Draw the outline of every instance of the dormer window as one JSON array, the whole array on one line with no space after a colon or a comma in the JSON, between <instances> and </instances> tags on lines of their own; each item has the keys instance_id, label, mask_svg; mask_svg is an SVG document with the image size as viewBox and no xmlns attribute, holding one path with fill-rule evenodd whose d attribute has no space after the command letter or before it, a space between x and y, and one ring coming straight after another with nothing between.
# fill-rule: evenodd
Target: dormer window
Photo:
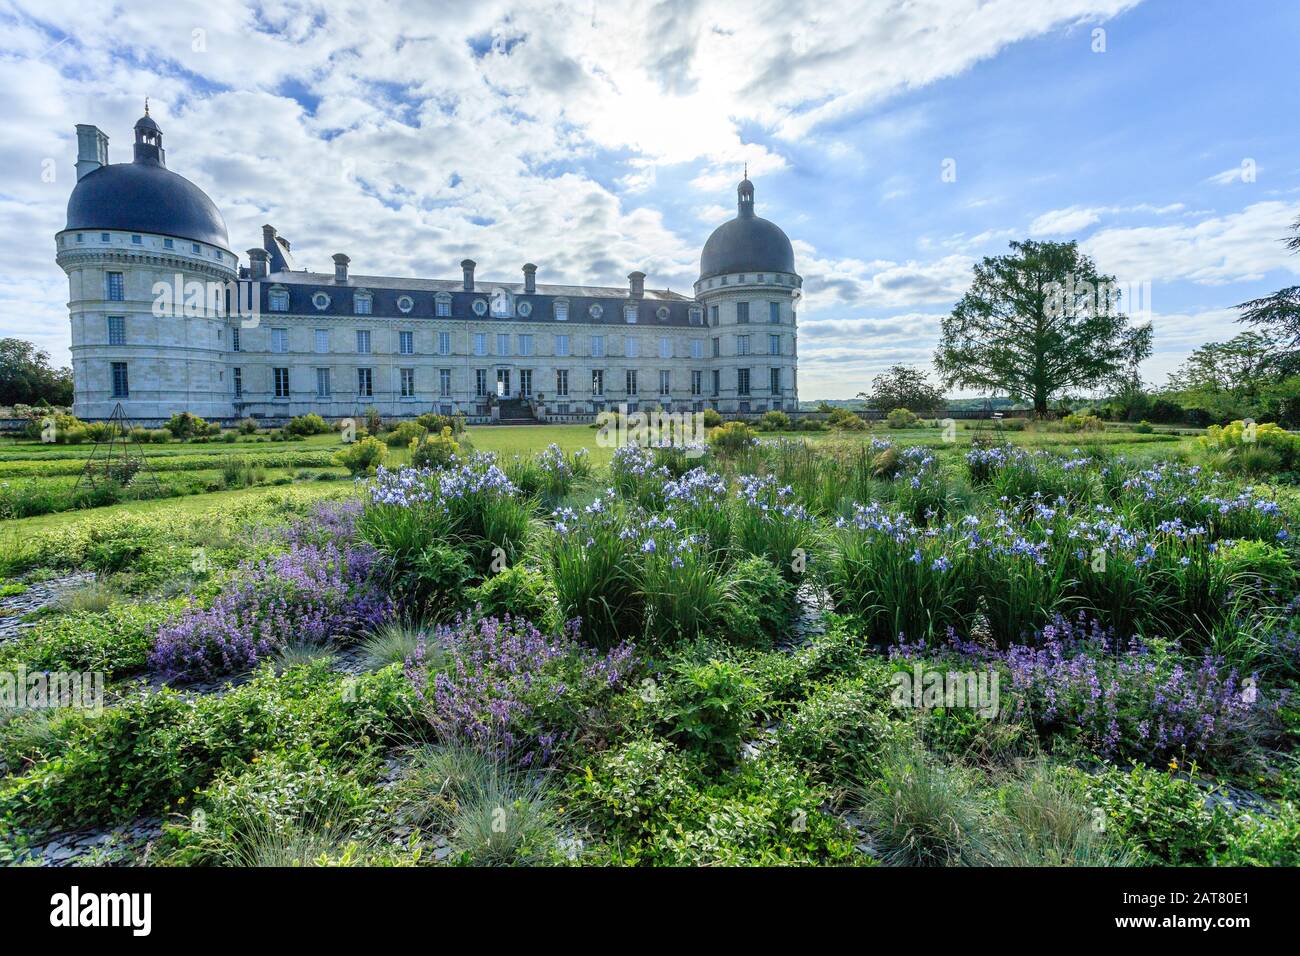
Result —
<instances>
[{"instance_id":1,"label":"dormer window","mask_svg":"<svg viewBox=\"0 0 1300 956\"><path fill-rule=\"evenodd\" d=\"M452 313L452 300L450 294L445 293L438 293L435 299L435 317L450 317Z\"/></svg>"},{"instance_id":2,"label":"dormer window","mask_svg":"<svg viewBox=\"0 0 1300 956\"><path fill-rule=\"evenodd\" d=\"M569 303L567 299L556 299L553 304L553 314L556 321L567 321L569 313Z\"/></svg>"},{"instance_id":3,"label":"dormer window","mask_svg":"<svg viewBox=\"0 0 1300 956\"><path fill-rule=\"evenodd\" d=\"M664 306L660 306L656 311L657 318L662 322L668 320L670 313L668 308Z\"/></svg>"},{"instance_id":4,"label":"dormer window","mask_svg":"<svg viewBox=\"0 0 1300 956\"><path fill-rule=\"evenodd\" d=\"M400 311L404 313L408 313L413 309L414 301L412 297L408 295L401 295L397 300L397 306Z\"/></svg>"},{"instance_id":5,"label":"dormer window","mask_svg":"<svg viewBox=\"0 0 1300 956\"><path fill-rule=\"evenodd\" d=\"M703 311L699 308L691 308L689 311L689 321L691 325L699 326L703 326Z\"/></svg>"},{"instance_id":6,"label":"dormer window","mask_svg":"<svg viewBox=\"0 0 1300 956\"><path fill-rule=\"evenodd\" d=\"M373 298L369 293L361 292L354 293L354 314L365 315L372 314L373 310Z\"/></svg>"},{"instance_id":7,"label":"dormer window","mask_svg":"<svg viewBox=\"0 0 1300 956\"><path fill-rule=\"evenodd\" d=\"M331 299L329 295L323 292L317 292L312 297L312 303L317 310L322 311L328 309L331 303Z\"/></svg>"},{"instance_id":8,"label":"dormer window","mask_svg":"<svg viewBox=\"0 0 1300 956\"><path fill-rule=\"evenodd\" d=\"M629 324L635 324L637 321L638 311L636 307L629 305L624 308L625 321Z\"/></svg>"},{"instance_id":9,"label":"dormer window","mask_svg":"<svg viewBox=\"0 0 1300 956\"><path fill-rule=\"evenodd\" d=\"M287 312L289 309L289 292L285 289L274 289L269 292L268 296L269 310L277 312Z\"/></svg>"}]
</instances>

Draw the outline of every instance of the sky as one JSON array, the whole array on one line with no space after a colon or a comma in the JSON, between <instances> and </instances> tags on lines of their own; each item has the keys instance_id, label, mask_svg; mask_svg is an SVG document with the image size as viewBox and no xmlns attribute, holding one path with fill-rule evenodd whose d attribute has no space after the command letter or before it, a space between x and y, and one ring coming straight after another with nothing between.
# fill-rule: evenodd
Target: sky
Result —
<instances>
[{"instance_id":1,"label":"sky","mask_svg":"<svg viewBox=\"0 0 1300 956\"><path fill-rule=\"evenodd\" d=\"M1294 67L1300 4L1289 0L703 0L527 2L105 2L89 0L0 0L0 335L32 339L60 365L69 362L68 287L53 257L75 176L75 124L97 124L110 135L109 161L125 163L146 95L164 135L168 167L203 187L222 211L241 259L269 222L292 242L298 267L330 272L333 252L348 253L355 274L456 278L467 256L485 279L517 280L524 261L539 264L539 281L623 285L634 268L647 273L647 286L689 292L707 235L735 212L735 187L747 163L759 211L792 238L805 295L799 306L800 398L851 398L890 364L930 365L942 318L969 286L973 264L1021 239L1073 240L1132 292L1127 304L1154 323L1154 353L1142 373L1157 385L1198 345L1237 334L1235 304L1300 281L1300 259L1282 245L1300 212L1300 94Z\"/></svg>"}]
</instances>

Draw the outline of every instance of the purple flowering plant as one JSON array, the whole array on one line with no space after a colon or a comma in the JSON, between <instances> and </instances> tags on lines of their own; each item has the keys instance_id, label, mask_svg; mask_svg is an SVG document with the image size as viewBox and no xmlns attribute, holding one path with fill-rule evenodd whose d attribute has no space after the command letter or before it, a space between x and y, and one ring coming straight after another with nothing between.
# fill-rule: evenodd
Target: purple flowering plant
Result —
<instances>
[{"instance_id":1,"label":"purple flowering plant","mask_svg":"<svg viewBox=\"0 0 1300 956\"><path fill-rule=\"evenodd\" d=\"M378 625L392 614L392 601L372 585L375 551L362 545L342 551L332 544L293 546L285 553L266 560L243 564L209 607L191 607L158 630L149 664L171 680L198 680L245 672L286 646L297 643L322 644L348 639Z\"/></svg>"},{"instance_id":2,"label":"purple flowering plant","mask_svg":"<svg viewBox=\"0 0 1300 956\"><path fill-rule=\"evenodd\" d=\"M580 621L572 621L558 634L546 635L528 621L506 617L461 618L436 630L428 643L423 639L405 665L406 674L436 735L461 740L495 755L513 759L525 766L547 764L564 744L600 725L599 712L628 681L634 664L633 647L623 642L602 653L579 644Z\"/></svg>"}]
</instances>

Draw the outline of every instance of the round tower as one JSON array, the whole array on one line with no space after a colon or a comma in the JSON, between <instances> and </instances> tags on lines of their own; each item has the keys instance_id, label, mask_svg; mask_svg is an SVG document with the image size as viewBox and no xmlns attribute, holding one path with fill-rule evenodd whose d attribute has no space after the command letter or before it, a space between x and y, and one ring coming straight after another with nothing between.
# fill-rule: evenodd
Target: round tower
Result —
<instances>
[{"instance_id":1,"label":"round tower","mask_svg":"<svg viewBox=\"0 0 1300 956\"><path fill-rule=\"evenodd\" d=\"M708 239L701 254L700 275L693 290L705 309L705 321L711 336L713 382L705 382L705 393L723 412L756 414L771 409L792 411L798 408L797 374L797 302L801 295L802 278L795 270L793 248L786 234L775 224L756 215L754 184L746 177L739 183L737 217L719 226Z\"/></svg>"},{"instance_id":2,"label":"round tower","mask_svg":"<svg viewBox=\"0 0 1300 956\"><path fill-rule=\"evenodd\" d=\"M136 123L132 163L108 164L108 137L95 126L78 126L77 182L68 202L66 227L56 235L56 261L68 275L75 415L87 420L106 419L119 401L132 421L158 422L183 409L210 419L233 416L233 389L226 358L236 327L238 261L230 250L224 218L209 197L193 183L166 168L161 129L147 111Z\"/></svg>"}]
</instances>

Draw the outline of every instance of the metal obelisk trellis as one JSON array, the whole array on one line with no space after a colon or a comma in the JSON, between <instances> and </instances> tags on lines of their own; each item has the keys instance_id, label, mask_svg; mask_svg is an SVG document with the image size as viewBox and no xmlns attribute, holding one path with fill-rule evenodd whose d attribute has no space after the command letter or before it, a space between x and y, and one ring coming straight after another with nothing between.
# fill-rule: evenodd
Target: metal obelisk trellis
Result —
<instances>
[{"instance_id":1,"label":"metal obelisk trellis","mask_svg":"<svg viewBox=\"0 0 1300 956\"><path fill-rule=\"evenodd\" d=\"M96 441L73 491L79 491L83 486L93 489L109 484L139 487L142 481L147 483L153 492L160 493L161 489L142 452L130 438L131 427L121 404L117 403L108 421L108 435L106 440Z\"/></svg>"}]
</instances>

